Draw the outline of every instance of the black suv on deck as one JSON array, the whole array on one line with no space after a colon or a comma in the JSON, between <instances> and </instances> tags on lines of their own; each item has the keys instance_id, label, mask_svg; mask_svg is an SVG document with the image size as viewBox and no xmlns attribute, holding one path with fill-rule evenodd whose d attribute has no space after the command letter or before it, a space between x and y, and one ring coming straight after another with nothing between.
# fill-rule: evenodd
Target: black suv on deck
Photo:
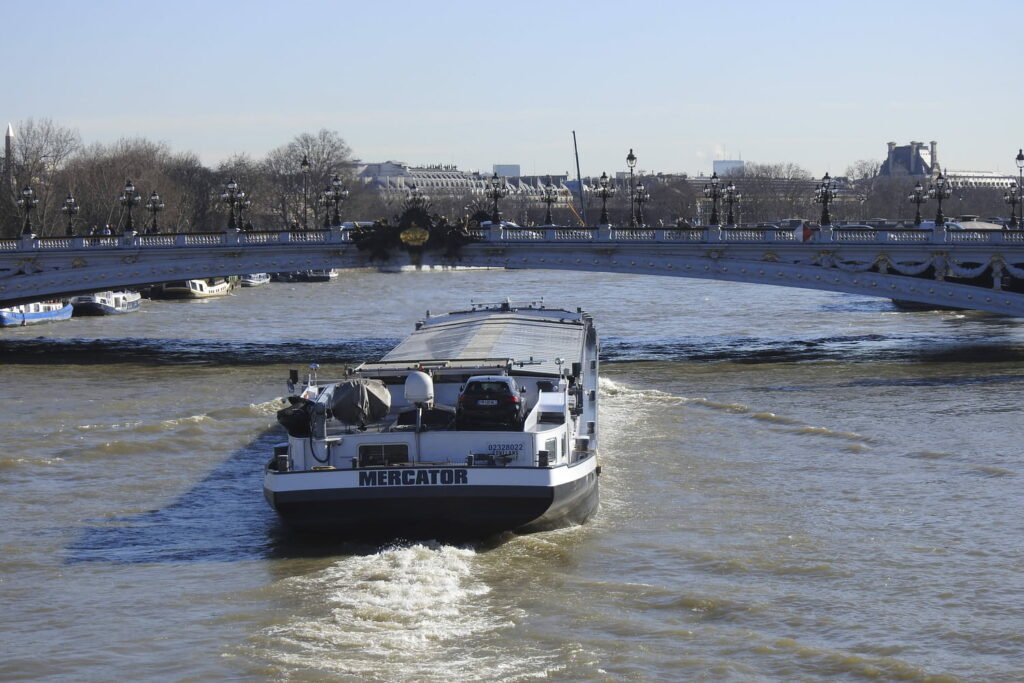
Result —
<instances>
[{"instance_id":1,"label":"black suv on deck","mask_svg":"<svg viewBox=\"0 0 1024 683\"><path fill-rule=\"evenodd\" d=\"M526 416L524 393L525 389L520 388L514 378L506 376L474 376L469 378L460 392L456 412L456 429L493 428L521 429Z\"/></svg>"}]
</instances>

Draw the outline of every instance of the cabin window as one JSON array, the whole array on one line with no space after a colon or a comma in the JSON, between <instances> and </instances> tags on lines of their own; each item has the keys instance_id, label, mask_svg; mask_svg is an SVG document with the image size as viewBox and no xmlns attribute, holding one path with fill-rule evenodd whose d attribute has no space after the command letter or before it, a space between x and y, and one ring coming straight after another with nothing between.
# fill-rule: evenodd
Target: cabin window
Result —
<instances>
[{"instance_id":1,"label":"cabin window","mask_svg":"<svg viewBox=\"0 0 1024 683\"><path fill-rule=\"evenodd\" d=\"M539 422L543 423L564 424L564 413L560 411L556 412L541 412L539 418Z\"/></svg>"},{"instance_id":2,"label":"cabin window","mask_svg":"<svg viewBox=\"0 0 1024 683\"><path fill-rule=\"evenodd\" d=\"M545 443L545 449L549 454L552 461L557 460L559 455L558 450L559 439L548 439Z\"/></svg>"},{"instance_id":3,"label":"cabin window","mask_svg":"<svg viewBox=\"0 0 1024 683\"><path fill-rule=\"evenodd\" d=\"M380 466L400 464L408 462L408 444L369 444L359 446L359 466Z\"/></svg>"}]
</instances>

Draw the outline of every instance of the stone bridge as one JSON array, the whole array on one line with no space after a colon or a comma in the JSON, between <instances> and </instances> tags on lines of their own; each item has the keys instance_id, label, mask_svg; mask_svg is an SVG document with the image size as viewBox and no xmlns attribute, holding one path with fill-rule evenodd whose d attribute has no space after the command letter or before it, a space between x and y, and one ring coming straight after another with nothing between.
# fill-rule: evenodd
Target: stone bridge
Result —
<instances>
[{"instance_id":1,"label":"stone bridge","mask_svg":"<svg viewBox=\"0 0 1024 683\"><path fill-rule=\"evenodd\" d=\"M242 232L36 238L32 236L0 240L0 306L114 288L135 287L167 281L253 273L412 264L572 270L710 279L853 293L939 306L976 309L1024 317L1024 231L976 229L956 224L918 228L878 229L863 227L767 227L628 228L601 226L593 228L531 227L488 225L462 231L459 241L435 240L430 231L414 226L399 233L399 228L338 227L292 232Z\"/></svg>"}]
</instances>

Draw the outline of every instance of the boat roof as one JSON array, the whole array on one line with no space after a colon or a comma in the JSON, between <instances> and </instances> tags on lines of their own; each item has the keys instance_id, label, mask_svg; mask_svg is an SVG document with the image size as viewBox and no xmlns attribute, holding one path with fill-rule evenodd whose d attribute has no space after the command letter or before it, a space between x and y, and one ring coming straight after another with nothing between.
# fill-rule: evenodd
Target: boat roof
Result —
<instances>
[{"instance_id":1,"label":"boat roof","mask_svg":"<svg viewBox=\"0 0 1024 683\"><path fill-rule=\"evenodd\" d=\"M505 304L498 307L456 312L428 317L419 323L416 330L382 358L380 362L449 361L466 363L488 359L506 359L529 374L559 375L560 369L569 372L572 362L581 361L585 339L584 313L557 309L535 308L518 308ZM564 360L561 369L556 359Z\"/></svg>"}]
</instances>

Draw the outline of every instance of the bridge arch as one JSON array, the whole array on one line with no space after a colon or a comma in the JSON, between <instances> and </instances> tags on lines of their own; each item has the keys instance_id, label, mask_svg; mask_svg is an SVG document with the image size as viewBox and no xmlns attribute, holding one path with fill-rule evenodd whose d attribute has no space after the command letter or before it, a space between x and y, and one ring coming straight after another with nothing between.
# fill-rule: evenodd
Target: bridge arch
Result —
<instances>
[{"instance_id":1,"label":"bridge arch","mask_svg":"<svg viewBox=\"0 0 1024 683\"><path fill-rule=\"evenodd\" d=\"M0 306L119 287L137 287L166 281L261 272L278 272L330 268L361 268L385 265L452 265L522 269L553 269L693 278L824 290L1024 316L1024 232L917 229L879 230L823 228L810 233L772 228L623 229L606 226L595 228L525 228L503 225L476 229L458 251L416 248L400 242L374 252L360 248L350 228L334 228L312 231L43 238L0 239Z\"/></svg>"}]
</instances>

